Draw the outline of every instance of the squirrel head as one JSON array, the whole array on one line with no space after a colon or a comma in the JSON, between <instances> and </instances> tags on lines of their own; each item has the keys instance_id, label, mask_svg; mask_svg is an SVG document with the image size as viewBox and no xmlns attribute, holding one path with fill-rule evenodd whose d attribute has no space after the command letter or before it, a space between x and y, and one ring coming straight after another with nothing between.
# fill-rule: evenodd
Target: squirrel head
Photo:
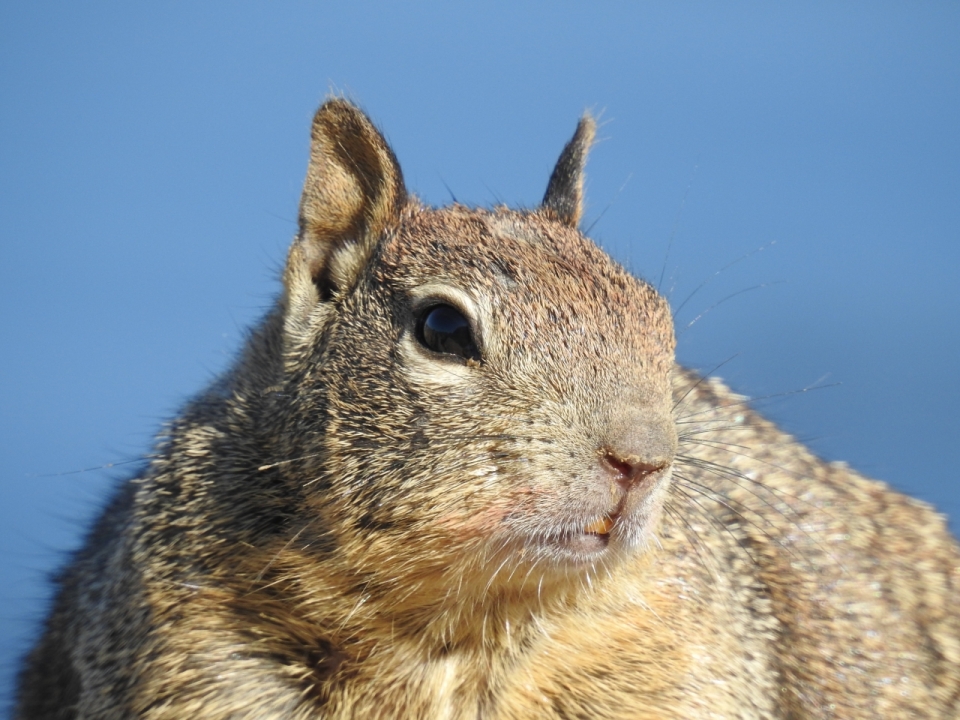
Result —
<instances>
[{"instance_id":1,"label":"squirrel head","mask_svg":"<svg viewBox=\"0 0 960 720\"><path fill-rule=\"evenodd\" d=\"M674 332L668 303L648 284L632 276L577 230L582 208L583 168L596 126L592 118L584 115L554 170L541 206L533 210L426 208L406 193L398 161L380 133L360 110L340 98L322 105L313 122L310 161L300 209L300 232L291 249L284 275L282 454L291 459L281 470L305 497L304 521L338 569L372 594L381 591L400 607L421 605L431 600L537 595L608 566L642 549L655 533L676 449L669 378L674 360Z\"/></svg>"}]
</instances>

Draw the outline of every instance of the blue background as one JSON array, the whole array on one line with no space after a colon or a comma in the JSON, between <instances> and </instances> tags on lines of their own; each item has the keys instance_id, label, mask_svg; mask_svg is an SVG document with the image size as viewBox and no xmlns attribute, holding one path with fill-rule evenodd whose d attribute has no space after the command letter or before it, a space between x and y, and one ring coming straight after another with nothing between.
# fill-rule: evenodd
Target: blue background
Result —
<instances>
[{"instance_id":1,"label":"blue background","mask_svg":"<svg viewBox=\"0 0 960 720\"><path fill-rule=\"evenodd\" d=\"M541 197L553 163L585 107L604 121L588 170L587 225L596 239L630 268L660 284L677 308L702 282L709 281L677 314L681 328L709 309L680 339L680 359L706 371L728 359L719 373L820 453L887 481L960 519L960 377L956 370L960 339L960 6L956 2L870 3L527 3L313 3L286 1L275 3L2 3L0 13L0 552L0 703L8 700L13 669L48 602L47 573L61 562L125 467L75 472L141 457L162 420L227 366L244 334L275 297L283 254L293 234L312 112L328 92L343 93L362 103L393 143L410 188L430 203L462 202L534 205Z\"/></svg>"}]
</instances>

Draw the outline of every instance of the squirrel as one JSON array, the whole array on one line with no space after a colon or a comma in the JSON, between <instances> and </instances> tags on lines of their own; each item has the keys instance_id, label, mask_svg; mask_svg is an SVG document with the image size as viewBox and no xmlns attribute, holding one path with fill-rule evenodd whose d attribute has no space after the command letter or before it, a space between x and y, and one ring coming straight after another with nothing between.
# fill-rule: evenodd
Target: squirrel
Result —
<instances>
[{"instance_id":1,"label":"squirrel","mask_svg":"<svg viewBox=\"0 0 960 720\"><path fill-rule=\"evenodd\" d=\"M397 158L377 128L354 104L334 97L316 112L298 229L284 268L282 294L229 370L161 431L146 469L120 486L79 550L56 578L56 596L40 638L20 669L15 718L214 718L960 718L960 552L941 515L842 464L822 461L719 382L676 365L671 307L652 286L628 273L579 231L585 162L596 124L585 114L551 174L542 204L535 209L428 207L407 192Z\"/></svg>"}]
</instances>

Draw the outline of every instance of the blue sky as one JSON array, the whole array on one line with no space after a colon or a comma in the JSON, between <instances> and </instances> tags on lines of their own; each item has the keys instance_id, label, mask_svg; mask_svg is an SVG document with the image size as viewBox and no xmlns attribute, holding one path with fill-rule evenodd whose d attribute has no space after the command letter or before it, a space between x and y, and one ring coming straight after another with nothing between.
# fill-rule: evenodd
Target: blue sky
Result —
<instances>
[{"instance_id":1,"label":"blue sky","mask_svg":"<svg viewBox=\"0 0 960 720\"><path fill-rule=\"evenodd\" d=\"M0 454L0 703L8 697L13 667L49 601L46 575L62 561L128 463L143 455L164 418L224 369L278 290L277 273L293 233L312 111L329 92L345 93L366 108L394 146L410 188L428 202L537 204L554 162L584 108L601 116L600 140L588 165L586 221L593 237L633 271L661 285L677 309L681 360L706 371L727 360L718 373L816 451L936 504L960 527L960 372L960 4L941 3L507 3L284 3L3 3L0 18Z\"/></svg>"}]
</instances>

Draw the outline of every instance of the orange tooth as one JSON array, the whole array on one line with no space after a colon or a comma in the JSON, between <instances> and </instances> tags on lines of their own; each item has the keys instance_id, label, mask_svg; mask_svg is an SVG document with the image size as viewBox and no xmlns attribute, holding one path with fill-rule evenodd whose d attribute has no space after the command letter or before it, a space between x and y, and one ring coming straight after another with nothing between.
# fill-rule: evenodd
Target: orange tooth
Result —
<instances>
[{"instance_id":1,"label":"orange tooth","mask_svg":"<svg viewBox=\"0 0 960 720\"><path fill-rule=\"evenodd\" d=\"M614 523L609 517L604 517L588 525L584 530L585 533L604 535L608 534L612 528Z\"/></svg>"}]
</instances>

